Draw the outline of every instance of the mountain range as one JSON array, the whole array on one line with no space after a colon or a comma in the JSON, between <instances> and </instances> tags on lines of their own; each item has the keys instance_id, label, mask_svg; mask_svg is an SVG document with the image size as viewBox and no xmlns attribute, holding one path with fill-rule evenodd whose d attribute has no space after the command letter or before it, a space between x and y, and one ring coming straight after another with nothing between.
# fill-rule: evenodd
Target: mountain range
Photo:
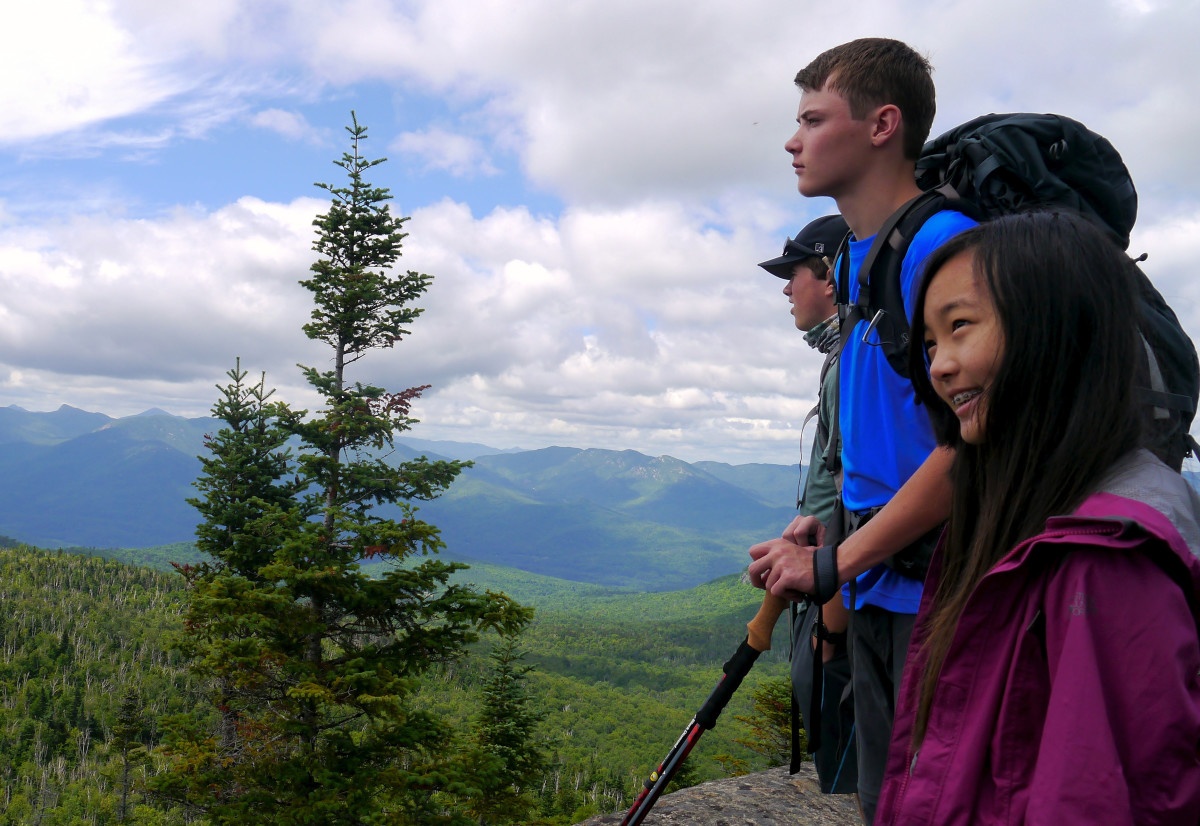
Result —
<instances>
[{"instance_id":1,"label":"mountain range","mask_svg":"<svg viewBox=\"0 0 1200 826\"><path fill-rule=\"evenodd\" d=\"M793 515L798 470L792 465L687 463L668 456L650 457L637 452L557 447L525 451L501 450L478 444L400 438L391 459L401 461L420 456L474 461L440 499L420 504L420 517L440 527L448 559L499 564L574 581L644 590L684 589L742 569L749 544L777 535ZM0 408L0 534L40 547L142 548L191 541L199 516L185 500L193 495L205 438L221 425L212 418L184 419L156 409L118 419L65 406L46 414L14 407Z\"/></svg>"}]
</instances>

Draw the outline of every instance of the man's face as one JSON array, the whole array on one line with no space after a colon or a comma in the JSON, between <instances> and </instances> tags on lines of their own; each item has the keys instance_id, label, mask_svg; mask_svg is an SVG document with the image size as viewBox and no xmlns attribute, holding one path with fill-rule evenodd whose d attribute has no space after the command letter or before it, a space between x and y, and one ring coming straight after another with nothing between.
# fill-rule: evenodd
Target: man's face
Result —
<instances>
[{"instance_id":1,"label":"man's face","mask_svg":"<svg viewBox=\"0 0 1200 826\"><path fill-rule=\"evenodd\" d=\"M827 196L836 199L853 185L864 166L865 157L871 150L872 119L854 120L848 101L835 91L805 91L801 98L797 117L798 129L784 147L792 156L792 165L798 180L798 191L806 197Z\"/></svg>"},{"instance_id":2,"label":"man's face","mask_svg":"<svg viewBox=\"0 0 1200 826\"><path fill-rule=\"evenodd\" d=\"M827 279L816 277L813 270L805 262L794 265L792 277L784 286L783 293L788 297L791 304L791 312L797 329L806 332L834 313L836 309L833 284Z\"/></svg>"}]
</instances>

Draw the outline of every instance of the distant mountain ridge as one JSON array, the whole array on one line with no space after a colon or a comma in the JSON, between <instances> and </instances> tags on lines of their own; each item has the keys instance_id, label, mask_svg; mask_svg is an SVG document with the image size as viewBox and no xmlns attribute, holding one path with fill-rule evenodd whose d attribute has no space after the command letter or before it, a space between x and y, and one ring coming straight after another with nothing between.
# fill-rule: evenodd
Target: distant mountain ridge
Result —
<instances>
[{"instance_id":1,"label":"distant mountain ridge","mask_svg":"<svg viewBox=\"0 0 1200 826\"><path fill-rule=\"evenodd\" d=\"M640 590L671 590L691 587L744 569L748 545L778 535L794 514L798 472L795 466L762 464L731 465L708 461L689 463L668 456L650 457L639 452L555 447L533 450L499 450L482 444L434 441L403 437L388 460L398 462L420 456L474 461L441 498L418 504L420 517L440 527L448 559L496 564L577 582ZM185 500L194 495L206 435L217 431L221 423L211 418L183 418L154 410L117 419L64 406L50 413L30 412L17 407L0 408L0 534L41 547L146 548L191 542L199 515Z\"/></svg>"},{"instance_id":2,"label":"distant mountain ridge","mask_svg":"<svg viewBox=\"0 0 1200 826\"><path fill-rule=\"evenodd\" d=\"M28 442L38 444L53 444L88 433L114 420L104 414L87 412L63 404L57 410L47 413L35 413L16 406L0 407L0 444Z\"/></svg>"},{"instance_id":3,"label":"distant mountain ridge","mask_svg":"<svg viewBox=\"0 0 1200 826\"><path fill-rule=\"evenodd\" d=\"M448 558L493 563L581 582L654 590L689 587L742 569L750 543L778 534L793 513L797 468L780 465L730 465L714 462L690 464L668 456L649 457L637 452L557 447L526 451L501 450L479 444L400 438L391 460L402 461L419 455L475 461L440 499L419 504L421 516L441 528ZM0 533L34 545L139 548L191 541L199 515L185 500L194 495L205 436L221 427L215 418L180 418L155 409L118 419L65 406L47 414L0 407Z\"/></svg>"},{"instance_id":4,"label":"distant mountain ridge","mask_svg":"<svg viewBox=\"0 0 1200 826\"><path fill-rule=\"evenodd\" d=\"M796 469L773 465L779 494L775 502L688 463L669 457L648 457L637 452L555 447L517 453L480 456L442 498L420 505L420 515L440 527L451 557L502 564L566 579L612 585L655 583L654 588L685 587L740 570L747 563L746 548L755 541L778 535L795 512L788 495L795 485Z\"/></svg>"}]
</instances>

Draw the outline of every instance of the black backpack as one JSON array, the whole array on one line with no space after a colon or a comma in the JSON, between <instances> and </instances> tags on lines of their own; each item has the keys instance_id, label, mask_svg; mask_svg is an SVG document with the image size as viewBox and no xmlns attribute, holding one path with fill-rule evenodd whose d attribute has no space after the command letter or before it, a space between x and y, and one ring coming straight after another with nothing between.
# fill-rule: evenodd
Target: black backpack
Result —
<instances>
[{"instance_id":1,"label":"black backpack","mask_svg":"<svg viewBox=\"0 0 1200 826\"><path fill-rule=\"evenodd\" d=\"M1125 164L1110 142L1070 118L1051 114L990 114L965 123L926 143L916 167L916 180L923 192L892 215L880 230L859 272L860 289L857 304L848 303L848 255L842 255L838 300L843 309L843 336L859 317L869 321L869 334L881 344L891 367L908 378L909 324L901 292L900 266L913 236L929 217L944 209L954 209L981 221L1019 211L1050 208L1074 210L1104 229L1125 250L1137 213L1137 194ZM1137 265L1145 255L1130 264L1136 271L1140 294L1141 332L1146 345L1148 386L1140 389L1151 410L1147 447L1178 471L1186 455L1200 456L1200 448L1189 434L1200 392L1200 365L1195 348L1170 307Z\"/></svg>"}]
</instances>

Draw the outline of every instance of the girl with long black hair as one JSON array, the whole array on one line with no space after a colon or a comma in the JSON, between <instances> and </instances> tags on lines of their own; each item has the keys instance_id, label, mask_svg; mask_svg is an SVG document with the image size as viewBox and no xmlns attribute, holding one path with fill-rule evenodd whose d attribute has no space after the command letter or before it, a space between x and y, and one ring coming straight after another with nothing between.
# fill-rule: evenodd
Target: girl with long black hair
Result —
<instances>
[{"instance_id":1,"label":"girl with long black hair","mask_svg":"<svg viewBox=\"0 0 1200 826\"><path fill-rule=\"evenodd\" d=\"M1138 330L1136 286L1128 257L1091 224L1068 214L1033 213L994 220L955 236L930 258L915 311L911 375L941 443L955 449L952 512L928 578L909 653L876 824L1200 824L1200 651L1196 611L1200 582L1200 500L1181 477L1140 446L1143 410L1136 391L1144 351Z\"/></svg>"}]
</instances>

